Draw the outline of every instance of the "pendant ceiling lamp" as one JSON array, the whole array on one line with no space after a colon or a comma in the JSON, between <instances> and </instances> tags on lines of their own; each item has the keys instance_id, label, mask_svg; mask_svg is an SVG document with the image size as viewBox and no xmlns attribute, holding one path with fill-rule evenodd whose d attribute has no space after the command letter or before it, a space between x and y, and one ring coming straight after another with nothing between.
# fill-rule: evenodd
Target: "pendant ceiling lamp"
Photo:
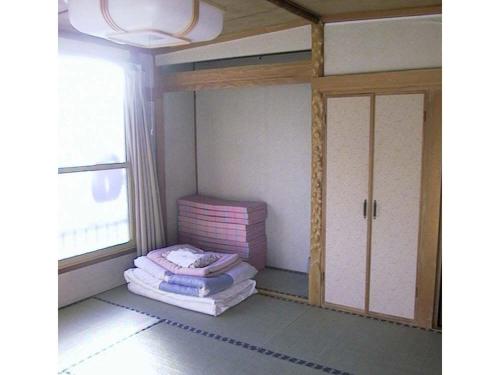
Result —
<instances>
[{"instance_id":1,"label":"pendant ceiling lamp","mask_svg":"<svg viewBox=\"0 0 500 375\"><path fill-rule=\"evenodd\" d=\"M215 39L221 33L223 26L223 12L219 8L200 0L67 0L69 19L73 27L83 33L107 39L119 43L145 48L151 48L175 46Z\"/></svg>"}]
</instances>

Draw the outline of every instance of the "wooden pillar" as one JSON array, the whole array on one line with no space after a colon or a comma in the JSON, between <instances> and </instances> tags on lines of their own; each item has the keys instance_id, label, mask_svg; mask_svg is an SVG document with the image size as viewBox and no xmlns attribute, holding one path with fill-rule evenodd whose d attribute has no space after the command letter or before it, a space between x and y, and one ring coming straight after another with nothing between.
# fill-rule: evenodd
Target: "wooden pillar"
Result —
<instances>
[{"instance_id":1,"label":"wooden pillar","mask_svg":"<svg viewBox=\"0 0 500 375\"><path fill-rule=\"evenodd\" d=\"M325 128L325 114L324 101L320 91L313 88L312 93L312 160L311 183L311 222L310 245L309 278L309 303L315 305L320 305L322 300L323 288L323 263L322 259L324 242L323 237L323 230L324 216L323 212L324 160ZM324 26L322 22L311 25L312 49L312 78L323 77L324 65Z\"/></svg>"},{"instance_id":2,"label":"wooden pillar","mask_svg":"<svg viewBox=\"0 0 500 375\"><path fill-rule=\"evenodd\" d=\"M415 320L419 326L429 328L433 326L436 291L438 285L439 247L440 223L441 188L441 150L442 134L441 113L442 99L441 90L430 90L428 97L427 115L424 125L424 138L422 160L422 175L421 198L419 252L417 268L417 292L415 314Z\"/></svg>"}]
</instances>

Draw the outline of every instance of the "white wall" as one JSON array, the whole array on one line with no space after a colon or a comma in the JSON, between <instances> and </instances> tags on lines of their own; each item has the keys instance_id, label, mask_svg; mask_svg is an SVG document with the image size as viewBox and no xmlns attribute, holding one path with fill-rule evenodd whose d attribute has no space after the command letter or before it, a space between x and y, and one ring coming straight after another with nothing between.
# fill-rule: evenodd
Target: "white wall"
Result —
<instances>
[{"instance_id":1,"label":"white wall","mask_svg":"<svg viewBox=\"0 0 500 375\"><path fill-rule=\"evenodd\" d=\"M295 28L254 36L231 41L186 49L156 56L156 65L178 64L183 63L247 56L286 52L308 50L311 48L310 26L303 26Z\"/></svg>"},{"instance_id":2,"label":"white wall","mask_svg":"<svg viewBox=\"0 0 500 375\"><path fill-rule=\"evenodd\" d=\"M301 84L197 92L196 113L198 169L198 183L199 193L229 199L262 200L268 203L268 217L266 225L268 240L268 265L276 267L306 272L309 253L310 211L311 117L310 100L311 94L309 85Z\"/></svg>"},{"instance_id":3,"label":"white wall","mask_svg":"<svg viewBox=\"0 0 500 375\"><path fill-rule=\"evenodd\" d=\"M61 307L121 285L125 283L123 272L133 266L133 260L137 255L134 253L119 257L61 274L59 274L58 282L59 292L58 290L59 307Z\"/></svg>"},{"instance_id":4,"label":"white wall","mask_svg":"<svg viewBox=\"0 0 500 375\"><path fill-rule=\"evenodd\" d=\"M175 244L177 240L177 209L176 200L183 196L196 193L196 175L194 115L194 92L176 92L163 95L164 111L165 135L165 153L166 157L165 164L166 188L167 222L167 240L169 244Z\"/></svg>"},{"instance_id":5,"label":"white wall","mask_svg":"<svg viewBox=\"0 0 500 375\"><path fill-rule=\"evenodd\" d=\"M441 67L441 15L417 17L335 23L325 25L325 75L396 70L437 67Z\"/></svg>"}]
</instances>

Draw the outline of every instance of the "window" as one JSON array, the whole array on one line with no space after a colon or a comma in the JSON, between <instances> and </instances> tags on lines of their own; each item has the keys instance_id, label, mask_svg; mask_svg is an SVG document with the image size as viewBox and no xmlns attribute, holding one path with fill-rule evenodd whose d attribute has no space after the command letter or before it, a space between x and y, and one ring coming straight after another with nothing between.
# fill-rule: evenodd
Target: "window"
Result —
<instances>
[{"instance_id":1,"label":"window","mask_svg":"<svg viewBox=\"0 0 500 375\"><path fill-rule=\"evenodd\" d=\"M102 249L131 246L131 229L129 203L128 165L125 152L125 134L123 114L124 86L124 72L120 66L106 61L77 57L62 56L59 60L59 145L58 149L59 197L59 260L64 259Z\"/></svg>"}]
</instances>

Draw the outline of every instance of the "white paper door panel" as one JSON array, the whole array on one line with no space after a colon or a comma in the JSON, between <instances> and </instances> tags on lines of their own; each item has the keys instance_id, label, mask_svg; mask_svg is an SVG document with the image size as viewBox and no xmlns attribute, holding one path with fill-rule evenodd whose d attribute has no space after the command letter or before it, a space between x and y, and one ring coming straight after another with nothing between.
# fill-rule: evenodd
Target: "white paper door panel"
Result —
<instances>
[{"instance_id":1,"label":"white paper door panel","mask_svg":"<svg viewBox=\"0 0 500 375\"><path fill-rule=\"evenodd\" d=\"M424 94L406 94L404 95L376 95L375 106L374 170L373 191L373 198L377 205L376 216L372 222L372 237L370 283L369 310L373 312L414 319L416 277L421 177L421 161L423 126Z\"/></svg>"},{"instance_id":2,"label":"white paper door panel","mask_svg":"<svg viewBox=\"0 0 500 375\"><path fill-rule=\"evenodd\" d=\"M363 201L368 198L370 124L371 97L367 96L329 98L327 102L327 121L326 208L325 301L336 304L364 310L365 305L366 260L367 244L367 220L363 216Z\"/></svg>"}]
</instances>

